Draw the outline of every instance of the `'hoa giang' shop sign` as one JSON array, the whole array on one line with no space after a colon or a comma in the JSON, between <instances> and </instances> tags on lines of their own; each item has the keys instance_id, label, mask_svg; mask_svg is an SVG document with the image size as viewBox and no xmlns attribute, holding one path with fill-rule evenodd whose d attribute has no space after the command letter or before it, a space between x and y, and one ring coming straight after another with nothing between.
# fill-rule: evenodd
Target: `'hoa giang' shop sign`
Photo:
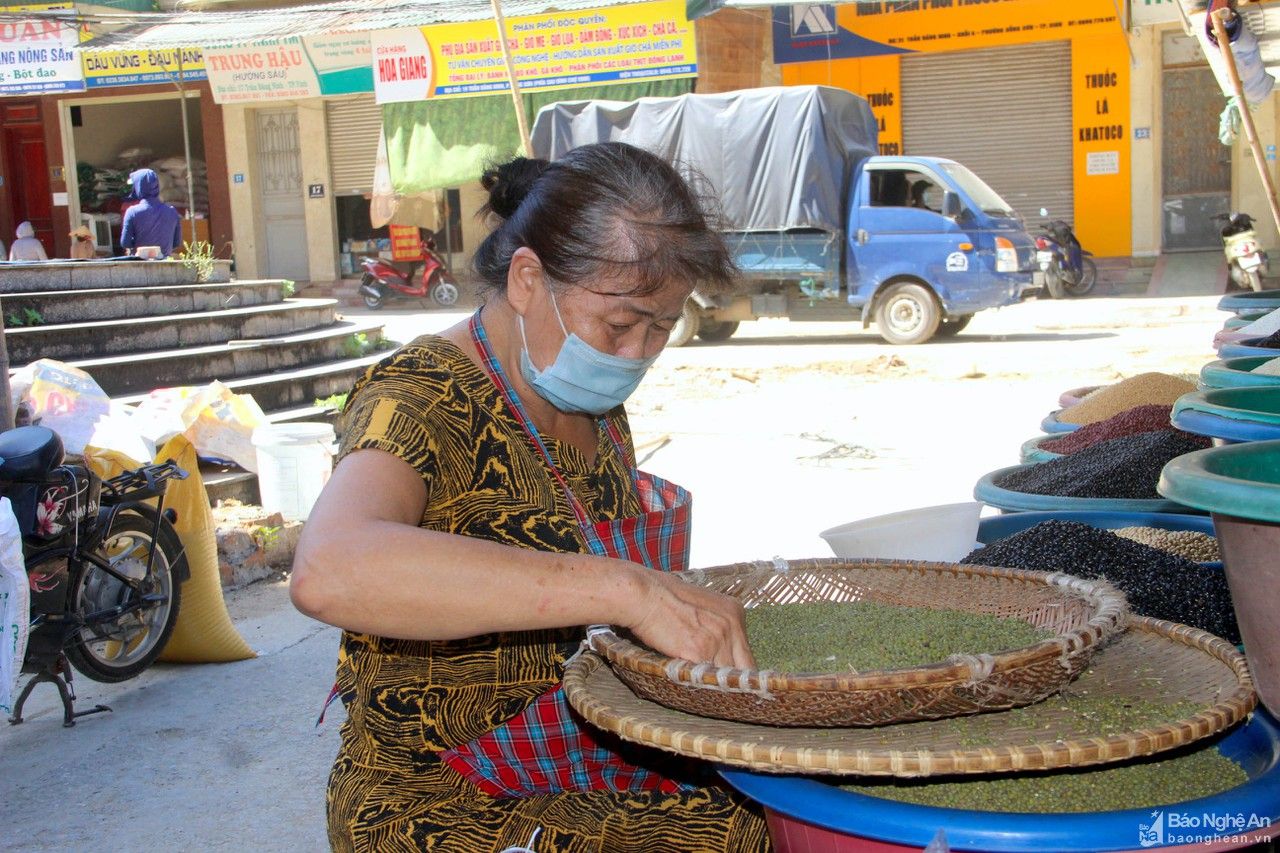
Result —
<instances>
[{"instance_id":1,"label":"'hoa giang' shop sign","mask_svg":"<svg viewBox=\"0 0 1280 853\"><path fill-rule=\"evenodd\" d=\"M73 25L57 21L32 19L0 23L0 95L33 94L51 92L80 91L85 88L79 57L75 49L79 41L79 30ZM3 12L42 11L71 8L65 5L0 7Z\"/></svg>"},{"instance_id":2,"label":"'hoa giang' shop sign","mask_svg":"<svg viewBox=\"0 0 1280 853\"><path fill-rule=\"evenodd\" d=\"M296 99L374 91L370 63L370 38L368 33L339 33L327 35L283 40L277 43L220 48L206 48L203 53L207 77L216 102L225 103Z\"/></svg>"},{"instance_id":3,"label":"'hoa giang' shop sign","mask_svg":"<svg viewBox=\"0 0 1280 853\"><path fill-rule=\"evenodd\" d=\"M507 18L507 42L521 90L560 89L611 82L627 82L664 77L689 77L697 75L695 39L683 0L658 0L599 9ZM372 39L375 93L379 103L489 94L509 90L508 74L494 20L488 20L374 32Z\"/></svg>"},{"instance_id":4,"label":"'hoa giang' shop sign","mask_svg":"<svg viewBox=\"0 0 1280 853\"><path fill-rule=\"evenodd\" d=\"M88 88L94 88L170 82L176 82L180 72L184 81L196 81L206 79L203 54L199 48L188 47L181 49L95 52L82 54L85 81Z\"/></svg>"}]
</instances>

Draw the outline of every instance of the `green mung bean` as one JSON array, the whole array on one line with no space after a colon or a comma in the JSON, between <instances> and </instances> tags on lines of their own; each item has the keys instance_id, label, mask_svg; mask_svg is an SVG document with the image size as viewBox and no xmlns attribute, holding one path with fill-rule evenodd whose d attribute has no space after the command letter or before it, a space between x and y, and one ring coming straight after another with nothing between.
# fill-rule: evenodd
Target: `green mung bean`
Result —
<instances>
[{"instance_id":1,"label":"green mung bean","mask_svg":"<svg viewBox=\"0 0 1280 853\"><path fill-rule=\"evenodd\" d=\"M1054 635L1051 631L1040 629L1023 620L950 610L897 606L859 600L855 602L820 602L759 606L746 610L747 637L759 668L792 673L819 673L856 672L911 667L941 662L953 654L989 653L1028 646Z\"/></svg>"},{"instance_id":2,"label":"green mung bean","mask_svg":"<svg viewBox=\"0 0 1280 853\"><path fill-rule=\"evenodd\" d=\"M930 806L996 812L1050 813L1079 813L1151 808L1210 796L1246 783L1248 777L1239 765L1222 755L1214 746L1207 746L1173 757L1148 759L1116 766L969 778L948 777L946 781L898 780L841 786L845 790L876 797Z\"/></svg>"}]
</instances>

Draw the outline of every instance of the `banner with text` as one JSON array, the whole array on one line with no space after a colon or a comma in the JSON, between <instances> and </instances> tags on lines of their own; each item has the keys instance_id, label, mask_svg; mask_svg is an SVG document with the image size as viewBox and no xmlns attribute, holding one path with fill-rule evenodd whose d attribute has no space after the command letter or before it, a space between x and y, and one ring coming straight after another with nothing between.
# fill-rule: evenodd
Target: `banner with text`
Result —
<instances>
[{"instance_id":1,"label":"banner with text","mask_svg":"<svg viewBox=\"0 0 1280 853\"><path fill-rule=\"evenodd\" d=\"M369 33L339 33L264 44L227 48L205 48L204 54L206 72L216 103L226 103L298 99L374 91Z\"/></svg>"},{"instance_id":2,"label":"banner with text","mask_svg":"<svg viewBox=\"0 0 1280 853\"><path fill-rule=\"evenodd\" d=\"M1089 0L988 0L978 3L950 0L908 0L904 2L861 2L846 6L829 3L805 3L774 7L773 24L774 62L780 64L908 53L966 50L1069 38L1080 31L1115 31L1118 25L1113 2Z\"/></svg>"},{"instance_id":3,"label":"banner with text","mask_svg":"<svg viewBox=\"0 0 1280 853\"><path fill-rule=\"evenodd\" d=\"M79 28L72 24L50 20L19 20L0 23L0 95L21 95L84 90L85 86L79 57L75 48L80 42ZM0 7L0 11L12 13L17 12L68 9L73 7L63 4Z\"/></svg>"},{"instance_id":4,"label":"banner with text","mask_svg":"<svg viewBox=\"0 0 1280 853\"><path fill-rule=\"evenodd\" d=\"M203 53L199 48L187 47L179 51L175 49L139 51L116 51L82 54L85 81L88 88L95 88L177 82L180 71L183 81L199 81L207 79Z\"/></svg>"},{"instance_id":5,"label":"banner with text","mask_svg":"<svg viewBox=\"0 0 1280 853\"><path fill-rule=\"evenodd\" d=\"M521 90L552 90L607 83L697 76L697 63L693 24L688 21L684 0L656 0L649 2L592 10L507 18L507 42ZM430 98L474 96L509 91L508 74L494 20L480 21L374 32L372 40L375 93L378 103L414 101Z\"/></svg>"}]
</instances>

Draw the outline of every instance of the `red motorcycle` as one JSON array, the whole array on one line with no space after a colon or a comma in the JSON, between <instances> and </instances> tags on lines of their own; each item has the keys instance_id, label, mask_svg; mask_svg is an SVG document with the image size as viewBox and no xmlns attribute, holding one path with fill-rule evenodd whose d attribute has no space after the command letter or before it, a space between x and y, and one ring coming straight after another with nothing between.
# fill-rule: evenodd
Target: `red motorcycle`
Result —
<instances>
[{"instance_id":1,"label":"red motorcycle","mask_svg":"<svg viewBox=\"0 0 1280 853\"><path fill-rule=\"evenodd\" d=\"M437 305L449 308L458 302L460 291L445 263L436 251L434 236L425 230L420 243L421 257L411 263L409 272L405 273L387 261L376 257L363 257L360 262L364 273L361 284L358 289L366 306L372 310L380 309L388 298L402 297L429 298ZM415 265L422 263L420 275L415 274Z\"/></svg>"}]
</instances>

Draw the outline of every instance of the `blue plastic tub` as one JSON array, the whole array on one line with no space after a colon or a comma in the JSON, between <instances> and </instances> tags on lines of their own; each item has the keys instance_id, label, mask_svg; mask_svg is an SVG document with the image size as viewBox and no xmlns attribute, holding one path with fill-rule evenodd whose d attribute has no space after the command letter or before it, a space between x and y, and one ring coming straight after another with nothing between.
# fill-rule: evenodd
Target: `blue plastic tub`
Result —
<instances>
[{"instance_id":1,"label":"blue plastic tub","mask_svg":"<svg viewBox=\"0 0 1280 853\"><path fill-rule=\"evenodd\" d=\"M1058 420L1058 416L1062 410L1058 410L1049 414L1042 420L1041 425L1042 430L1046 433L1057 434L1072 432L1080 428L1081 424L1066 423Z\"/></svg>"},{"instance_id":2,"label":"blue plastic tub","mask_svg":"<svg viewBox=\"0 0 1280 853\"><path fill-rule=\"evenodd\" d=\"M1218 351L1219 358L1226 359L1269 356L1273 358L1280 357L1280 349L1265 347L1256 345L1265 338L1250 338L1223 344Z\"/></svg>"},{"instance_id":3,"label":"blue plastic tub","mask_svg":"<svg viewBox=\"0 0 1280 853\"><path fill-rule=\"evenodd\" d=\"M1089 498L1049 495L1039 495L1014 491L995 486L994 481L1013 471L1030 466L1021 465L1003 468L989 473L981 478L975 486L973 494L975 499L1007 512L1041 511L1045 512L1076 511L1086 511L1110 513L1186 513L1195 511L1183 505L1167 499L1135 499Z\"/></svg>"},{"instance_id":4,"label":"blue plastic tub","mask_svg":"<svg viewBox=\"0 0 1280 853\"><path fill-rule=\"evenodd\" d=\"M1237 314L1261 313L1280 308L1280 289L1268 290L1225 295L1218 303L1217 309Z\"/></svg>"},{"instance_id":5,"label":"blue plastic tub","mask_svg":"<svg viewBox=\"0 0 1280 853\"><path fill-rule=\"evenodd\" d=\"M1208 389L1186 394L1175 403L1171 420L1174 426L1185 431L1207 436L1223 443L1231 443L1280 439L1280 385Z\"/></svg>"},{"instance_id":6,"label":"blue plastic tub","mask_svg":"<svg viewBox=\"0 0 1280 853\"><path fill-rule=\"evenodd\" d=\"M1019 512L980 519L977 537L978 544L987 545L1013 535L1045 521L1055 520L1079 522L1096 528L1108 530L1129 527L1147 527L1175 531L1195 531L1216 537L1213 521L1209 516L1192 514L1136 512L1060 511L1056 512ZM1222 563L1218 561L1203 563L1208 568L1222 569Z\"/></svg>"},{"instance_id":7,"label":"blue plastic tub","mask_svg":"<svg viewBox=\"0 0 1280 853\"><path fill-rule=\"evenodd\" d=\"M1048 461L1059 458L1062 454L1041 449L1040 445L1048 441L1061 438L1063 434L1047 434L1037 436L1023 443L1020 448L1020 461L1025 464Z\"/></svg>"},{"instance_id":8,"label":"blue plastic tub","mask_svg":"<svg viewBox=\"0 0 1280 853\"><path fill-rule=\"evenodd\" d=\"M764 774L721 768L720 773L730 785L784 820L808 826L816 841L826 841L825 846L814 845L813 850L923 850L942 827L952 850L998 853L1084 853L1140 849L1139 826L1152 824L1153 810L1145 809L1080 814L1010 814L939 808L898 802L847 791L810 778ZM1249 720L1216 742L1222 754L1240 764L1250 781L1216 795L1155 810L1196 816L1241 814L1269 818L1270 829L1253 830L1261 834L1280 831L1280 724L1260 708ZM1199 845L1200 850L1231 849L1223 846ZM846 847L838 844L844 838L850 842Z\"/></svg>"},{"instance_id":9,"label":"blue plastic tub","mask_svg":"<svg viewBox=\"0 0 1280 853\"><path fill-rule=\"evenodd\" d=\"M1202 390L1218 388L1280 386L1280 375L1253 373L1254 369L1274 358L1280 358L1279 354L1273 357L1255 356L1240 358L1222 359L1208 363L1201 369L1199 383Z\"/></svg>"}]
</instances>

